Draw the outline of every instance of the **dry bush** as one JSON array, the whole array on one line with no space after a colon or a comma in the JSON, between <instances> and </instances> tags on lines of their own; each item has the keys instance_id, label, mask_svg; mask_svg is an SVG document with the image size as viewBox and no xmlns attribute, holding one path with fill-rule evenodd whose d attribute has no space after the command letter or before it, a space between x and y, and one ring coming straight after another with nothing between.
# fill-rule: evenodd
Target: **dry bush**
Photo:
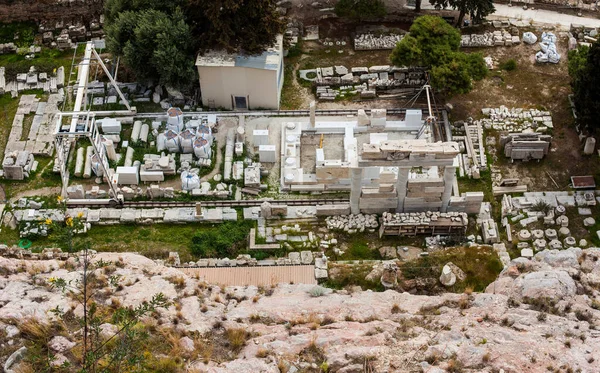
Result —
<instances>
[{"instance_id":1,"label":"dry bush","mask_svg":"<svg viewBox=\"0 0 600 373\"><path fill-rule=\"evenodd\" d=\"M116 297L112 297L111 299L111 303L110 308L115 309L117 309L121 307L122 305L121 301L117 298Z\"/></svg>"},{"instance_id":2,"label":"dry bush","mask_svg":"<svg viewBox=\"0 0 600 373\"><path fill-rule=\"evenodd\" d=\"M26 362L21 362L21 363L17 365L15 369L13 371L16 373L36 373L36 371L32 365L30 363Z\"/></svg>"},{"instance_id":3,"label":"dry bush","mask_svg":"<svg viewBox=\"0 0 600 373\"><path fill-rule=\"evenodd\" d=\"M461 298L459 300L458 305L460 309L468 309L470 306L470 301L468 296L461 296Z\"/></svg>"},{"instance_id":4,"label":"dry bush","mask_svg":"<svg viewBox=\"0 0 600 373\"><path fill-rule=\"evenodd\" d=\"M18 327L20 331L23 338L31 341L35 343L46 343L51 337L51 325L43 323L37 319L33 318L28 318L19 323Z\"/></svg>"},{"instance_id":5,"label":"dry bush","mask_svg":"<svg viewBox=\"0 0 600 373\"><path fill-rule=\"evenodd\" d=\"M173 276L166 279L175 286L176 289L180 290L184 288L185 286L185 279L181 276Z\"/></svg>"},{"instance_id":6,"label":"dry bush","mask_svg":"<svg viewBox=\"0 0 600 373\"><path fill-rule=\"evenodd\" d=\"M464 370L464 365L458 360L454 358L450 360L449 359L446 369L447 372L452 373L462 373Z\"/></svg>"},{"instance_id":7,"label":"dry bush","mask_svg":"<svg viewBox=\"0 0 600 373\"><path fill-rule=\"evenodd\" d=\"M242 348L246 345L247 340L249 336L245 329L239 328L228 328L225 333L228 341L230 349L236 354L240 352Z\"/></svg>"},{"instance_id":8,"label":"dry bush","mask_svg":"<svg viewBox=\"0 0 600 373\"><path fill-rule=\"evenodd\" d=\"M263 348L259 348L256 353L256 357L259 358L266 358L268 356L269 352L268 350Z\"/></svg>"},{"instance_id":9,"label":"dry bush","mask_svg":"<svg viewBox=\"0 0 600 373\"><path fill-rule=\"evenodd\" d=\"M394 304L391 309L391 313L393 314L404 313L405 311L401 309L399 305L398 304Z\"/></svg>"}]
</instances>

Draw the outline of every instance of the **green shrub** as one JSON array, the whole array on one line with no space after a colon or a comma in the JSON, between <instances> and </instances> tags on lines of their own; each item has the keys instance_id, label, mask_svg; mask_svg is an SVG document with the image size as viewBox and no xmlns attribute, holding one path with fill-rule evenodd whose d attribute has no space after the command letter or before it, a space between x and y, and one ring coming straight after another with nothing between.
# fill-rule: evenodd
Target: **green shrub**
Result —
<instances>
[{"instance_id":1,"label":"green shrub","mask_svg":"<svg viewBox=\"0 0 600 373\"><path fill-rule=\"evenodd\" d=\"M515 59L510 59L504 62L499 65L500 69L508 71L512 71L516 70L517 66Z\"/></svg>"},{"instance_id":2,"label":"green shrub","mask_svg":"<svg viewBox=\"0 0 600 373\"><path fill-rule=\"evenodd\" d=\"M339 0L335 6L335 12L338 16L351 18L357 20L371 19L384 17L386 14L386 9L382 0Z\"/></svg>"}]
</instances>

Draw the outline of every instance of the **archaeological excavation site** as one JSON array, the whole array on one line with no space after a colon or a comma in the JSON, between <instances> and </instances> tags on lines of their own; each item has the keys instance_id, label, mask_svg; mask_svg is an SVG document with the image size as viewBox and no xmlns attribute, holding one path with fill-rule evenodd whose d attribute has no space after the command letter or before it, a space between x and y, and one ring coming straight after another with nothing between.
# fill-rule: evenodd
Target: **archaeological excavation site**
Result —
<instances>
[{"instance_id":1,"label":"archaeological excavation site","mask_svg":"<svg viewBox=\"0 0 600 373\"><path fill-rule=\"evenodd\" d=\"M310 373L600 373L600 156L597 114L600 110L600 66L599 21L595 2L536 0L521 3L366 0L259 0L237 1L24 0L0 2L0 368L5 373L219 373L223 372Z\"/></svg>"}]
</instances>

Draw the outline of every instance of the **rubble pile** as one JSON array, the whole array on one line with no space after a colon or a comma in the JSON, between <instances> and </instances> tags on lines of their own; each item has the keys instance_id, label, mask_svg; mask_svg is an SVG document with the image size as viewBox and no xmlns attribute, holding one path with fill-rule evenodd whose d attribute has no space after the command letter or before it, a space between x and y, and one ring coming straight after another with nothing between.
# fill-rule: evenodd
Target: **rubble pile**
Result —
<instances>
[{"instance_id":1,"label":"rubble pile","mask_svg":"<svg viewBox=\"0 0 600 373\"><path fill-rule=\"evenodd\" d=\"M389 225L413 225L428 224L436 221L441 218L444 219L449 219L455 222L460 222L464 224L468 224L468 217L466 213L460 212L449 212L445 213L433 211L426 211L428 212L396 213L383 213L382 219L384 224Z\"/></svg>"},{"instance_id":2,"label":"rubble pile","mask_svg":"<svg viewBox=\"0 0 600 373\"><path fill-rule=\"evenodd\" d=\"M373 34L358 34L354 40L354 46L355 50L380 50L393 49L399 41L401 41L404 35L397 34L393 34L381 35L378 36Z\"/></svg>"},{"instance_id":3,"label":"rubble pile","mask_svg":"<svg viewBox=\"0 0 600 373\"><path fill-rule=\"evenodd\" d=\"M354 67L349 69L344 66L339 66L321 67L309 70L300 70L300 77L305 80L312 82L317 86L317 97L322 100L334 100L339 97L356 94L360 94L361 98L375 98L378 91L387 91L397 89L406 89L420 87L426 82L425 74L425 70L421 68L410 68L385 65L380 66L362 67Z\"/></svg>"},{"instance_id":4,"label":"rubble pile","mask_svg":"<svg viewBox=\"0 0 600 373\"><path fill-rule=\"evenodd\" d=\"M513 108L509 109L503 105L498 108L482 108L482 114L489 117L480 120L485 129L492 129L500 131L521 132L545 132L553 127L551 112L535 109Z\"/></svg>"},{"instance_id":5,"label":"rubble pile","mask_svg":"<svg viewBox=\"0 0 600 373\"><path fill-rule=\"evenodd\" d=\"M520 37L511 35L508 31L503 31L497 30L493 32L487 32L483 34L479 34L461 35L461 47L480 47L503 46L512 46L521 43Z\"/></svg>"},{"instance_id":6,"label":"rubble pile","mask_svg":"<svg viewBox=\"0 0 600 373\"><path fill-rule=\"evenodd\" d=\"M348 233L364 232L366 230L373 232L379 225L377 215L373 214L359 214L355 215L351 214L351 215L330 216L326 218L327 228L331 230L341 230Z\"/></svg>"}]
</instances>

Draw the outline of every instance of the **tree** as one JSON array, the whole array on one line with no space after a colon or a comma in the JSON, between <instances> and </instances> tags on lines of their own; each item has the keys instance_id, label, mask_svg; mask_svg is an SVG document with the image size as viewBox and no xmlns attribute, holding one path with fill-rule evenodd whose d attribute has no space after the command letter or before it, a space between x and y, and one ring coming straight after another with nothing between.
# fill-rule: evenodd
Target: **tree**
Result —
<instances>
[{"instance_id":1,"label":"tree","mask_svg":"<svg viewBox=\"0 0 600 373\"><path fill-rule=\"evenodd\" d=\"M600 43L594 42L589 49L580 47L575 51L569 52L569 72L571 76L575 108L577 113L577 120L580 125L592 132L596 132L599 126L597 117L600 112L600 75L597 73L600 68Z\"/></svg>"},{"instance_id":2,"label":"tree","mask_svg":"<svg viewBox=\"0 0 600 373\"><path fill-rule=\"evenodd\" d=\"M139 326L143 318L162 308L166 308L171 304L162 293L154 295L150 301L146 301L135 307L124 307L114 304L111 310L102 305L103 301L96 302L106 296L106 290L114 291L118 287L121 280L120 276L112 275L118 265L123 266L123 262L112 263L101 260L94 261L88 242L73 239L83 230L83 213L74 217L67 215L66 203L59 197L59 202L64 218L64 222L48 221L42 223L49 226L55 239L64 250L79 251L78 261L81 268L80 276L68 280L64 278L48 278L51 287L58 289L65 295L77 302L82 308L82 317L75 316L73 309L65 311L57 307L51 311L63 322L75 318L81 328L81 332L70 334L81 348L81 354L74 367L78 373L140 372L139 367L144 358L143 352L140 348L148 336ZM34 352L29 359L36 364L36 371L57 371L51 367L55 357L48 353L38 355ZM108 322L116 326L116 331L104 338L101 326Z\"/></svg>"},{"instance_id":3,"label":"tree","mask_svg":"<svg viewBox=\"0 0 600 373\"><path fill-rule=\"evenodd\" d=\"M450 94L459 93L466 93L472 89L472 80L479 80L486 76L487 70L483 56L478 53L467 54L459 51L461 37L459 31L453 27L440 17L432 16L423 16L417 18L411 26L408 34L397 44L390 57L392 63L399 66L422 66L430 68L431 85Z\"/></svg>"},{"instance_id":4,"label":"tree","mask_svg":"<svg viewBox=\"0 0 600 373\"><path fill-rule=\"evenodd\" d=\"M109 23L117 19L120 14L127 11L134 11L134 12L146 10L156 10L171 14L179 7L183 7L185 4L185 0L105 0L104 11L106 22Z\"/></svg>"},{"instance_id":5,"label":"tree","mask_svg":"<svg viewBox=\"0 0 600 373\"><path fill-rule=\"evenodd\" d=\"M391 56L392 62L398 65L412 65L431 66L448 60L459 49L461 39L460 32L440 17L434 16L422 16L415 19L409 30L409 34L404 37L397 45L393 51Z\"/></svg>"},{"instance_id":6,"label":"tree","mask_svg":"<svg viewBox=\"0 0 600 373\"><path fill-rule=\"evenodd\" d=\"M471 16L471 20L476 24L481 22L487 15L492 14L495 10L492 0L429 0L432 5L434 5L436 9L440 9L451 8L459 11L459 16L457 20L457 26L461 28L465 15L468 14Z\"/></svg>"},{"instance_id":7,"label":"tree","mask_svg":"<svg viewBox=\"0 0 600 373\"><path fill-rule=\"evenodd\" d=\"M277 37L283 30L284 23L276 9L277 0L187 0L186 4L185 13L193 35L198 41L199 48L203 50L222 48L229 51L251 55L261 53L267 48L273 46Z\"/></svg>"},{"instance_id":8,"label":"tree","mask_svg":"<svg viewBox=\"0 0 600 373\"><path fill-rule=\"evenodd\" d=\"M375 19L383 17L386 15L386 9L382 0L339 0L335 6L335 11L338 16L345 17L361 21L367 19Z\"/></svg>"},{"instance_id":9,"label":"tree","mask_svg":"<svg viewBox=\"0 0 600 373\"><path fill-rule=\"evenodd\" d=\"M414 11L418 13L421 11L421 6L422 0L415 0L415 7Z\"/></svg>"},{"instance_id":10,"label":"tree","mask_svg":"<svg viewBox=\"0 0 600 373\"><path fill-rule=\"evenodd\" d=\"M106 29L108 49L117 55L122 56L127 66L131 68L139 79L143 81L155 81L158 77L158 83L176 87L185 87L194 81L194 58L191 32L184 19L182 11L178 8L171 14L156 10L134 11L129 10L119 14L115 20L107 25Z\"/></svg>"}]
</instances>

